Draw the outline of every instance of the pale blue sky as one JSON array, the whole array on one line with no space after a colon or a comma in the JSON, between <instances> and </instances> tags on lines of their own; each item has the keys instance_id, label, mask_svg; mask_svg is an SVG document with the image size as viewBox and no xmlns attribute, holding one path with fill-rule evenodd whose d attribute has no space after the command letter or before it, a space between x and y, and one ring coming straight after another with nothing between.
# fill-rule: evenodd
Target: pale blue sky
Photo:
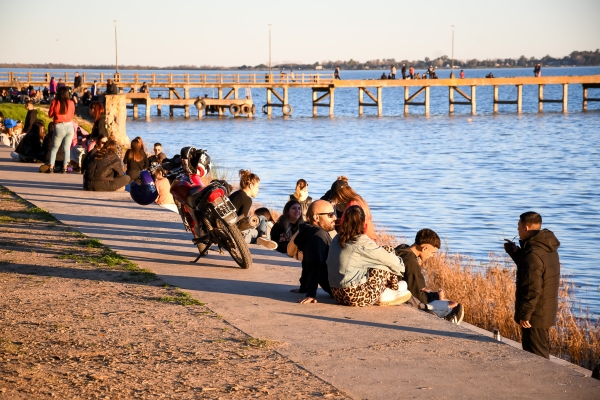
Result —
<instances>
[{"instance_id":1,"label":"pale blue sky","mask_svg":"<svg viewBox=\"0 0 600 400\"><path fill-rule=\"evenodd\" d=\"M272 24L272 46L273 62L296 62L311 63L324 60L346 60L352 58L361 61L380 58L413 59L451 55L451 25L455 25L455 55L456 59L532 56L564 56L574 50L594 50L600 47L600 0L507 0L491 2L434 0L416 1L360 1L356 0L256 1L245 0L209 1L104 0L95 2L60 0L0 0L0 55L1 62L56 62L90 64L114 64L114 19L118 20L119 63L163 66L184 64L233 66L245 64L254 65L268 62L268 24Z\"/></svg>"}]
</instances>

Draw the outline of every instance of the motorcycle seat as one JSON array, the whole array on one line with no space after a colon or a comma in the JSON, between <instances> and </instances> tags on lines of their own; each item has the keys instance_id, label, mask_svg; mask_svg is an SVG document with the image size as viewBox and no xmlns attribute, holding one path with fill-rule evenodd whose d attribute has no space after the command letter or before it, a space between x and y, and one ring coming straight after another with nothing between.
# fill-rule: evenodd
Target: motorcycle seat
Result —
<instances>
[{"instance_id":1,"label":"motorcycle seat","mask_svg":"<svg viewBox=\"0 0 600 400\"><path fill-rule=\"evenodd\" d=\"M194 208L209 191L209 187L207 187L195 186L190 189L187 195L186 202L189 205Z\"/></svg>"}]
</instances>

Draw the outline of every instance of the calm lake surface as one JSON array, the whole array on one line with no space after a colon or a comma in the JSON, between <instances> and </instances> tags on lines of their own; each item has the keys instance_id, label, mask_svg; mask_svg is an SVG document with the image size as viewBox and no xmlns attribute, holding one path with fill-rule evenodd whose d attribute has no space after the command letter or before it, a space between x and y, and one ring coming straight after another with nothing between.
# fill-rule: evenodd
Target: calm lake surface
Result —
<instances>
[{"instance_id":1,"label":"calm lake surface","mask_svg":"<svg viewBox=\"0 0 600 400\"><path fill-rule=\"evenodd\" d=\"M559 251L564 272L578 286L577 300L596 315L600 315L600 267L597 247L600 243L600 103L589 103L588 112L582 113L582 85L570 85L569 90L569 114L561 114L561 104L544 104L544 114L537 114L537 86L523 86L523 114L516 115L516 105L499 105L499 114L492 115L493 88L477 87L477 116L470 116L470 106L455 106L456 115L448 116L448 89L432 87L431 92L431 117L424 117L422 107L411 107L411 116L402 116L403 89L383 89L383 118L376 117L376 107L365 107L365 117L357 117L357 89L336 89L335 94L335 118L325 116L329 109L319 108L322 117L312 118L311 90L290 89L290 103L294 108L293 117L283 119L277 108L271 120L261 113L253 119L224 117L184 120L180 109L172 119L164 109L161 118L153 113L151 121L128 119L127 128L129 138L141 136L148 145L161 141L170 157L186 144L207 149L214 160L227 169L234 181L239 168L249 168L261 177L261 192L256 200L281 209L299 178L307 179L312 198L320 198L339 174L349 176L350 185L370 204L376 223L410 243L419 229L428 227L437 231L449 251L467 254L484 264L492 251L503 255L502 239L515 237L518 218L523 211L534 210L542 214L545 227L555 232L561 243ZM533 76L532 68L518 69L466 70L466 77L482 77L491 71L497 76ZM543 68L543 75L600 75L600 67L580 68ZM365 79L379 77L383 71L342 71L342 79ZM562 99L562 85L547 85L543 93L546 99ZM516 87L500 87L500 99L516 99ZM258 110L265 102L265 90L253 90L252 95ZM199 90L191 94L214 96L211 91ZM600 97L600 89L592 89L589 96ZM448 76L449 69L437 72L441 79Z\"/></svg>"}]
</instances>

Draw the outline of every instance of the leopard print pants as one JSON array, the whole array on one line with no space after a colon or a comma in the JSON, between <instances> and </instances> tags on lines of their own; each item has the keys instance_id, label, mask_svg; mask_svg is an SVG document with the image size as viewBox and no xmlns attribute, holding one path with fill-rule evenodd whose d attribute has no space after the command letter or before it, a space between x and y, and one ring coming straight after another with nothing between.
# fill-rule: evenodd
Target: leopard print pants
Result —
<instances>
[{"instance_id":1,"label":"leopard print pants","mask_svg":"<svg viewBox=\"0 0 600 400\"><path fill-rule=\"evenodd\" d=\"M370 269L368 274L369 278L366 282L358 286L347 288L331 288L333 297L341 304L351 306L362 307L375 304L386 287L391 289L398 290L398 277L390 272L377 269Z\"/></svg>"}]
</instances>

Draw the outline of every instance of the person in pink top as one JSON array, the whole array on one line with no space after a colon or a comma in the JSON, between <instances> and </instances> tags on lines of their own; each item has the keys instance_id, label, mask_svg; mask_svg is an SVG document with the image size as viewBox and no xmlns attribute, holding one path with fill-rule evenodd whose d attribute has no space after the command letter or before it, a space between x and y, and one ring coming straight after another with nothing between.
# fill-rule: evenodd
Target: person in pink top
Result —
<instances>
[{"instance_id":1,"label":"person in pink top","mask_svg":"<svg viewBox=\"0 0 600 400\"><path fill-rule=\"evenodd\" d=\"M56 99L51 102L48 115L52 118L55 124L55 132L50 157L49 173L54 173L54 166L56 159L56 155L61 144L63 144L64 156L63 169L63 173L67 173L67 169L70 159L70 150L74 134L74 129L72 121L75 111L75 105L69 98L68 88L62 86L58 91Z\"/></svg>"},{"instance_id":2,"label":"person in pink top","mask_svg":"<svg viewBox=\"0 0 600 400\"><path fill-rule=\"evenodd\" d=\"M52 77L50 82L49 85L49 90L50 100L53 100L56 94L57 90L57 83L54 77Z\"/></svg>"}]
</instances>

